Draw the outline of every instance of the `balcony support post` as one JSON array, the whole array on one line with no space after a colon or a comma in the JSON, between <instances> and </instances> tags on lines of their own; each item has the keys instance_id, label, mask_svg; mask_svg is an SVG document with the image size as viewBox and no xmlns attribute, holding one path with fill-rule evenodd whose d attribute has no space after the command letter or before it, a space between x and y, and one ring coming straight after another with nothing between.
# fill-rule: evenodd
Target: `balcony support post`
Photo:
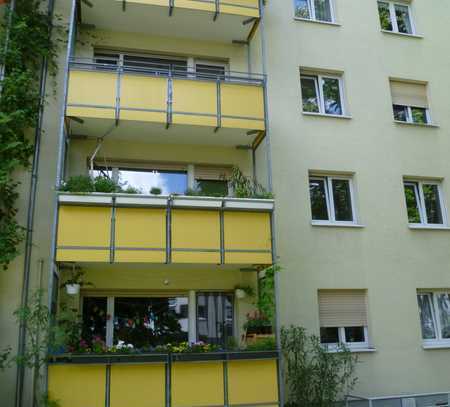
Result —
<instances>
[{"instance_id":1,"label":"balcony support post","mask_svg":"<svg viewBox=\"0 0 450 407\"><path fill-rule=\"evenodd\" d=\"M165 407L171 407L171 390L172 392L171 385L171 365L172 359L171 361L171 356L169 353L165 366Z\"/></svg>"},{"instance_id":2,"label":"balcony support post","mask_svg":"<svg viewBox=\"0 0 450 407\"><path fill-rule=\"evenodd\" d=\"M224 230L224 201L222 201L222 204L219 212L220 222L220 264L225 264L225 258L224 239L224 235L225 237Z\"/></svg>"},{"instance_id":3,"label":"balcony support post","mask_svg":"<svg viewBox=\"0 0 450 407\"><path fill-rule=\"evenodd\" d=\"M228 376L228 353L227 353L224 360L223 361L223 379L224 399L224 407L229 407L229 395Z\"/></svg>"},{"instance_id":4,"label":"balcony support post","mask_svg":"<svg viewBox=\"0 0 450 407\"><path fill-rule=\"evenodd\" d=\"M172 101L173 95L173 84L172 73L170 69L167 84L168 84L167 91L167 109L166 124L166 128L167 130L172 122L172 109L173 99Z\"/></svg>"},{"instance_id":5,"label":"balcony support post","mask_svg":"<svg viewBox=\"0 0 450 407\"><path fill-rule=\"evenodd\" d=\"M109 407L110 405L110 399L111 371L111 365L107 363L105 371L106 369L105 392L105 407Z\"/></svg>"},{"instance_id":6,"label":"balcony support post","mask_svg":"<svg viewBox=\"0 0 450 407\"><path fill-rule=\"evenodd\" d=\"M189 292L188 303L188 337L189 343L195 343L197 339L196 324L196 291L194 290L190 290Z\"/></svg>"},{"instance_id":7,"label":"balcony support post","mask_svg":"<svg viewBox=\"0 0 450 407\"><path fill-rule=\"evenodd\" d=\"M217 123L214 132L216 132L220 129L221 125L221 81L219 77L218 77L216 81L216 97Z\"/></svg>"},{"instance_id":8,"label":"balcony support post","mask_svg":"<svg viewBox=\"0 0 450 407\"><path fill-rule=\"evenodd\" d=\"M175 0L169 0L169 17L171 17L173 15L174 3Z\"/></svg>"},{"instance_id":9,"label":"balcony support post","mask_svg":"<svg viewBox=\"0 0 450 407\"><path fill-rule=\"evenodd\" d=\"M119 65L117 71L116 92L116 96L115 117L115 123L116 127L118 126L120 118L120 112L121 92L121 83L123 71L123 62L122 57L119 61Z\"/></svg>"},{"instance_id":10,"label":"balcony support post","mask_svg":"<svg viewBox=\"0 0 450 407\"><path fill-rule=\"evenodd\" d=\"M116 214L116 204L115 206L116 201L116 197L114 195L112 198L111 218L110 239L110 264L114 263L115 257L115 234Z\"/></svg>"},{"instance_id":11,"label":"balcony support post","mask_svg":"<svg viewBox=\"0 0 450 407\"><path fill-rule=\"evenodd\" d=\"M216 21L220 13L220 0L215 0L215 12L213 17L213 21Z\"/></svg>"},{"instance_id":12,"label":"balcony support post","mask_svg":"<svg viewBox=\"0 0 450 407\"><path fill-rule=\"evenodd\" d=\"M122 0L122 11L125 12L126 10L126 0Z\"/></svg>"},{"instance_id":13,"label":"balcony support post","mask_svg":"<svg viewBox=\"0 0 450 407\"><path fill-rule=\"evenodd\" d=\"M171 262L171 233L172 235L171 226L171 220L172 196L170 196L167 202L166 217L166 264L170 264Z\"/></svg>"}]
</instances>

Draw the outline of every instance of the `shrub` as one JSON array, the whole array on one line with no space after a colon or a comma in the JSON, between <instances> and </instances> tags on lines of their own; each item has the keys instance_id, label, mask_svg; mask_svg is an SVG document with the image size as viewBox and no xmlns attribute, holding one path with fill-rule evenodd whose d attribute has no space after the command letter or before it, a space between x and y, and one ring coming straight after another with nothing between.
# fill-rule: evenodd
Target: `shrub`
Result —
<instances>
[{"instance_id":1,"label":"shrub","mask_svg":"<svg viewBox=\"0 0 450 407\"><path fill-rule=\"evenodd\" d=\"M264 351L275 350L276 348L276 342L275 337L268 337L266 338L261 338L252 343L249 343L246 348L247 351Z\"/></svg>"},{"instance_id":2,"label":"shrub","mask_svg":"<svg viewBox=\"0 0 450 407\"><path fill-rule=\"evenodd\" d=\"M336 403L352 390L357 380L354 376L355 367L357 362L357 357L344 347L340 347L336 352L330 353L323 346L317 336L307 334L304 328L292 326L288 328L283 328L281 332L281 344L285 365L286 380L288 395L289 407L334 407Z\"/></svg>"},{"instance_id":3,"label":"shrub","mask_svg":"<svg viewBox=\"0 0 450 407\"><path fill-rule=\"evenodd\" d=\"M77 176L72 176L64 183L60 189L61 191L70 192L83 192L87 193L94 192L95 188L93 180L88 176L82 175Z\"/></svg>"},{"instance_id":4,"label":"shrub","mask_svg":"<svg viewBox=\"0 0 450 407\"><path fill-rule=\"evenodd\" d=\"M156 195L160 195L162 193L162 189L158 187L152 187L150 191L151 194Z\"/></svg>"},{"instance_id":5,"label":"shrub","mask_svg":"<svg viewBox=\"0 0 450 407\"><path fill-rule=\"evenodd\" d=\"M121 190L120 186L115 181L110 178L106 176L97 176L94 180L94 187L96 192L107 193L120 192Z\"/></svg>"}]
</instances>

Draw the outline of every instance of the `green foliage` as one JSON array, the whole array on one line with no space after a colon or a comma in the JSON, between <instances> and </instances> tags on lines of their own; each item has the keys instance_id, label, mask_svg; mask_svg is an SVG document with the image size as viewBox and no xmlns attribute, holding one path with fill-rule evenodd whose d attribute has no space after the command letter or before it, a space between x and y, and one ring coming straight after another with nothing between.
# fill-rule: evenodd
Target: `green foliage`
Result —
<instances>
[{"instance_id":1,"label":"green foliage","mask_svg":"<svg viewBox=\"0 0 450 407\"><path fill-rule=\"evenodd\" d=\"M281 270L281 266L275 264L270 267L265 269L261 272L264 276L260 279L259 288L259 292L257 304L259 311L264 315L271 321L273 322L275 317L275 274Z\"/></svg>"},{"instance_id":2,"label":"green foliage","mask_svg":"<svg viewBox=\"0 0 450 407\"><path fill-rule=\"evenodd\" d=\"M253 342L248 344L246 348L247 351L266 351L275 350L276 348L276 342L275 337L271 336L270 337L260 338Z\"/></svg>"},{"instance_id":3,"label":"green foliage","mask_svg":"<svg viewBox=\"0 0 450 407\"><path fill-rule=\"evenodd\" d=\"M156 195L160 195L162 193L162 189L158 187L152 187L150 190L150 194Z\"/></svg>"},{"instance_id":4,"label":"green foliage","mask_svg":"<svg viewBox=\"0 0 450 407\"><path fill-rule=\"evenodd\" d=\"M288 396L288 407L334 407L339 400L353 389L357 380L354 375L357 357L344 347L340 347L337 352L328 352L323 346L317 336L307 334L304 328L291 326L292 327L282 329L281 334L282 351L285 362L285 368Z\"/></svg>"},{"instance_id":5,"label":"green foliage","mask_svg":"<svg viewBox=\"0 0 450 407\"><path fill-rule=\"evenodd\" d=\"M266 191L262 185L258 183L252 178L245 176L238 167L233 167L231 176L229 182L234 192L234 196L238 198L254 198L269 199L273 198L273 193Z\"/></svg>"},{"instance_id":6,"label":"green foliage","mask_svg":"<svg viewBox=\"0 0 450 407\"><path fill-rule=\"evenodd\" d=\"M69 284L78 284L82 287L83 286L92 286L93 284L89 282L84 281L83 277L84 277L85 272L83 270L79 269L74 269L73 271L72 269L68 277L61 286L61 288Z\"/></svg>"},{"instance_id":7,"label":"green foliage","mask_svg":"<svg viewBox=\"0 0 450 407\"><path fill-rule=\"evenodd\" d=\"M235 290L239 289L240 290L244 291L245 295L251 298L255 296L255 289L252 287L248 285L243 286L239 285L237 285L236 287L235 285Z\"/></svg>"},{"instance_id":8,"label":"green foliage","mask_svg":"<svg viewBox=\"0 0 450 407\"><path fill-rule=\"evenodd\" d=\"M6 348L0 351L0 372L9 367L10 361L11 348L9 347Z\"/></svg>"},{"instance_id":9,"label":"green foliage","mask_svg":"<svg viewBox=\"0 0 450 407\"><path fill-rule=\"evenodd\" d=\"M90 193L95 191L94 182L91 177L83 175L73 176L68 179L60 188L61 191L70 192L81 192Z\"/></svg>"},{"instance_id":10,"label":"green foliage","mask_svg":"<svg viewBox=\"0 0 450 407\"><path fill-rule=\"evenodd\" d=\"M110 178L106 176L97 176L94 180L94 186L95 192L108 193L120 192L121 191L121 187L115 181Z\"/></svg>"},{"instance_id":11,"label":"green foliage","mask_svg":"<svg viewBox=\"0 0 450 407\"><path fill-rule=\"evenodd\" d=\"M43 0L16 0L13 13L9 8L5 13L0 29L0 64L5 66L5 77L1 83L0 104L0 267L5 270L11 261L19 254L18 247L24 238L24 229L16 221L17 208L16 203L18 197L17 190L18 183L13 180L13 173L20 168L28 168L30 159L33 152L33 146L29 139L29 131L35 124L38 118L42 101L39 92L39 83L40 69L43 59L47 57L50 75L55 75L57 69L56 60L57 46L56 41L52 39L53 22L47 14L43 5ZM11 26L7 25L11 19Z\"/></svg>"}]
</instances>

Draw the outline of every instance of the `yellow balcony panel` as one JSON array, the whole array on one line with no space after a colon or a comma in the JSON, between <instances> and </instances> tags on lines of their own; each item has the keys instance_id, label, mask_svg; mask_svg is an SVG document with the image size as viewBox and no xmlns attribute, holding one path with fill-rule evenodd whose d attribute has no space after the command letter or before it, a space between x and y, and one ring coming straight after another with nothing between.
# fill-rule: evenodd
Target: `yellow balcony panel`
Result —
<instances>
[{"instance_id":1,"label":"yellow balcony panel","mask_svg":"<svg viewBox=\"0 0 450 407\"><path fill-rule=\"evenodd\" d=\"M116 209L115 232L115 253L114 258L115 262L139 262L164 263L166 259L166 210L157 208L123 208L121 207Z\"/></svg>"},{"instance_id":2,"label":"yellow balcony panel","mask_svg":"<svg viewBox=\"0 0 450 407\"><path fill-rule=\"evenodd\" d=\"M220 218L219 211L209 210L174 209L172 212L172 263L211 263L216 264L220 263Z\"/></svg>"},{"instance_id":3,"label":"yellow balcony panel","mask_svg":"<svg viewBox=\"0 0 450 407\"><path fill-rule=\"evenodd\" d=\"M120 111L120 118L123 120L130 120L146 122L154 122L165 123L167 115L166 113L167 105L167 78L156 77L132 74L127 74L121 76ZM142 109L148 109L144 112Z\"/></svg>"},{"instance_id":4,"label":"yellow balcony panel","mask_svg":"<svg viewBox=\"0 0 450 407\"><path fill-rule=\"evenodd\" d=\"M221 103L222 125L224 127L253 128L257 130L262 130L265 128L264 121L264 91L262 86L246 84L237 84L223 83L221 86Z\"/></svg>"},{"instance_id":5,"label":"yellow balcony panel","mask_svg":"<svg viewBox=\"0 0 450 407\"><path fill-rule=\"evenodd\" d=\"M268 405L273 402L273 406L278 406L278 391L277 368L277 364L276 360L256 360L250 361L230 361L228 365L229 389L229 399L230 405L246 405L261 404Z\"/></svg>"},{"instance_id":6,"label":"yellow balcony panel","mask_svg":"<svg viewBox=\"0 0 450 407\"><path fill-rule=\"evenodd\" d=\"M211 126L217 126L217 86L215 82L206 81L174 79L172 92L173 104L172 108L173 112L173 124L179 124Z\"/></svg>"},{"instance_id":7,"label":"yellow balcony panel","mask_svg":"<svg viewBox=\"0 0 450 407\"><path fill-rule=\"evenodd\" d=\"M272 264L271 227L270 213L264 212L224 212L224 240L225 264L246 264L250 263L257 264Z\"/></svg>"},{"instance_id":8,"label":"yellow balcony panel","mask_svg":"<svg viewBox=\"0 0 450 407\"><path fill-rule=\"evenodd\" d=\"M172 407L185 407L218 406L223 405L224 401L223 376L223 366L221 362L204 362L200 363L184 362L175 362L172 367Z\"/></svg>"},{"instance_id":9,"label":"yellow balcony panel","mask_svg":"<svg viewBox=\"0 0 450 407\"><path fill-rule=\"evenodd\" d=\"M117 364L111 366L110 407L122 407L126 406L141 407L147 407L150 405L153 407L165 407L165 364L131 365Z\"/></svg>"},{"instance_id":10,"label":"yellow balcony panel","mask_svg":"<svg viewBox=\"0 0 450 407\"><path fill-rule=\"evenodd\" d=\"M50 399L58 401L60 407L105 407L106 367L99 365L91 365L87 366L81 365L50 365L48 371L49 378L48 383L48 390Z\"/></svg>"},{"instance_id":11,"label":"yellow balcony panel","mask_svg":"<svg viewBox=\"0 0 450 407\"><path fill-rule=\"evenodd\" d=\"M81 206L61 205L59 211L57 237L57 261L109 261L109 251L111 235L110 233L111 223L111 207Z\"/></svg>"}]
</instances>

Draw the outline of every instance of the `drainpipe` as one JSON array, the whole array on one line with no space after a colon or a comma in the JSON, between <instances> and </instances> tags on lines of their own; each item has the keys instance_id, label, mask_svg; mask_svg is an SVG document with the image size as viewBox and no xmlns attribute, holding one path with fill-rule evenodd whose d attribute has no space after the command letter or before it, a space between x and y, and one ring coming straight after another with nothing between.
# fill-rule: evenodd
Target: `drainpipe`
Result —
<instances>
[{"instance_id":1,"label":"drainpipe","mask_svg":"<svg viewBox=\"0 0 450 407\"><path fill-rule=\"evenodd\" d=\"M27 306L28 301L28 297L30 285L30 278L31 260L33 241L34 215L35 215L36 197L38 179L40 152L44 104L48 66L48 59L44 57L41 64L40 81L40 91L39 112L38 119L36 124L34 142L34 151L32 165L31 180L28 205L25 243L24 266L21 299L21 307ZM20 365L17 367L16 380L16 386L15 407L21 407L23 403L23 392L25 371L24 366ZM19 327L18 352L19 357L24 354L26 345L26 326L22 322ZM50 18L53 18L54 0L49 0L47 13Z\"/></svg>"}]
</instances>

